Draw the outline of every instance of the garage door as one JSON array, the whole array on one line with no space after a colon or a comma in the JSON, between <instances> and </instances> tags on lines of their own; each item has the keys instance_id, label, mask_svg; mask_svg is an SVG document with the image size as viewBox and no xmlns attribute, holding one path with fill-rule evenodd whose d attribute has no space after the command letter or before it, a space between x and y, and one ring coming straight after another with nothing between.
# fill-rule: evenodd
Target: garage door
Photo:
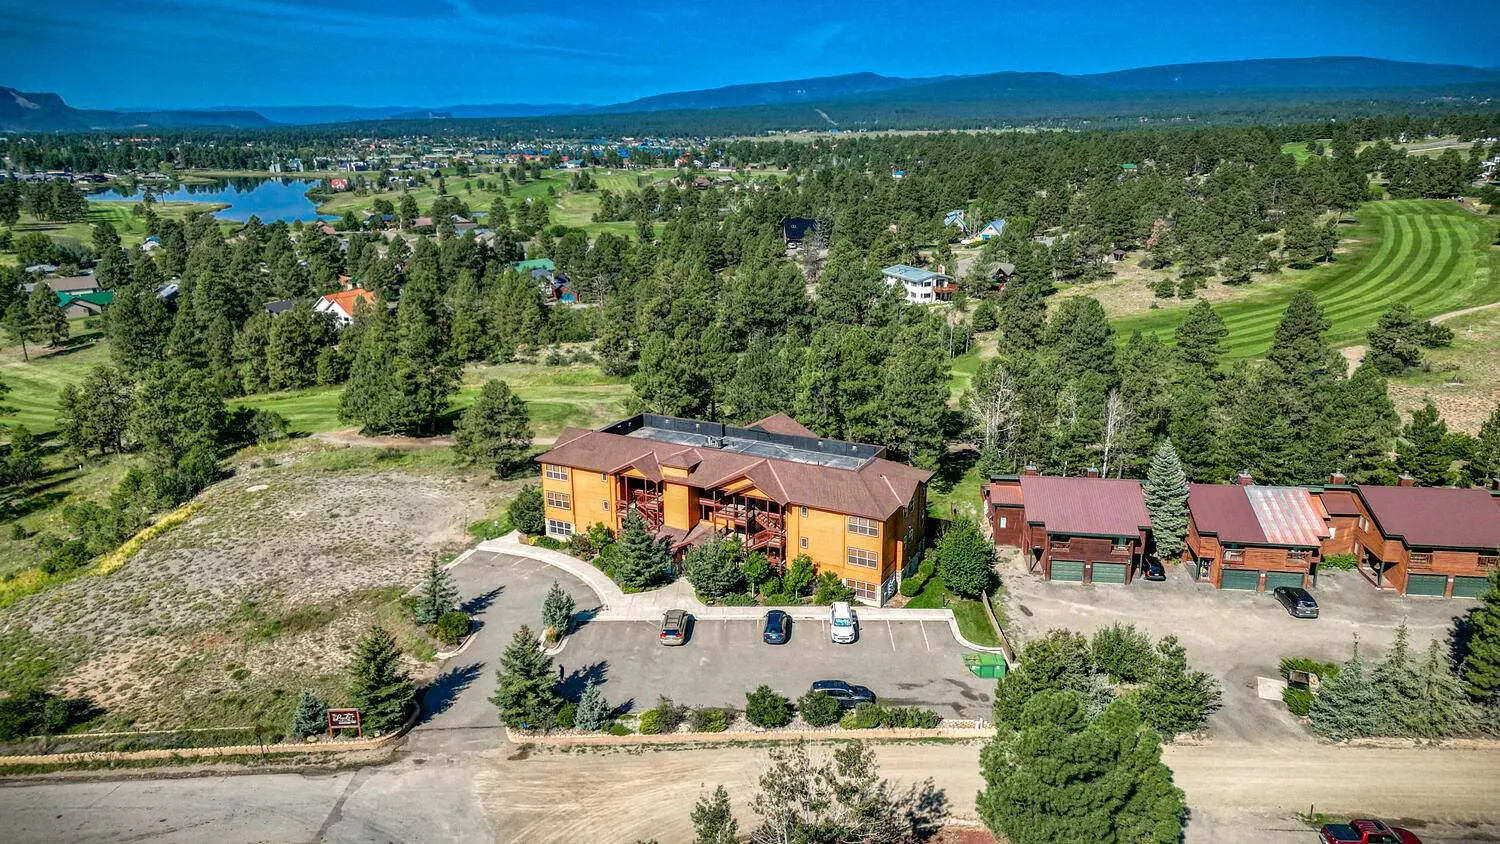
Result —
<instances>
[{"instance_id":1,"label":"garage door","mask_svg":"<svg viewBox=\"0 0 1500 844\"><path fill-rule=\"evenodd\" d=\"M1259 588L1260 570L1225 569L1222 573L1221 588L1225 589L1248 590L1255 590Z\"/></svg>"},{"instance_id":2,"label":"garage door","mask_svg":"<svg viewBox=\"0 0 1500 844\"><path fill-rule=\"evenodd\" d=\"M1302 587L1304 583L1304 574L1296 572L1289 572L1267 571L1265 589L1269 591L1277 587Z\"/></svg>"},{"instance_id":3,"label":"garage door","mask_svg":"<svg viewBox=\"0 0 1500 844\"><path fill-rule=\"evenodd\" d=\"M1408 577L1406 594L1418 596L1442 596L1445 592L1447 584L1447 575L1419 575L1413 574Z\"/></svg>"},{"instance_id":4,"label":"garage door","mask_svg":"<svg viewBox=\"0 0 1500 844\"><path fill-rule=\"evenodd\" d=\"M1126 566L1122 563L1099 563L1095 562L1092 569L1092 582L1102 584L1124 584L1126 579Z\"/></svg>"},{"instance_id":5,"label":"garage door","mask_svg":"<svg viewBox=\"0 0 1500 844\"><path fill-rule=\"evenodd\" d=\"M1459 597L1474 598L1484 594L1488 585L1488 578L1482 577L1455 577L1452 592L1452 597Z\"/></svg>"},{"instance_id":6,"label":"garage door","mask_svg":"<svg viewBox=\"0 0 1500 844\"><path fill-rule=\"evenodd\" d=\"M1059 561L1053 560L1051 564L1051 579L1055 581L1074 582L1083 582L1084 564L1080 561Z\"/></svg>"}]
</instances>

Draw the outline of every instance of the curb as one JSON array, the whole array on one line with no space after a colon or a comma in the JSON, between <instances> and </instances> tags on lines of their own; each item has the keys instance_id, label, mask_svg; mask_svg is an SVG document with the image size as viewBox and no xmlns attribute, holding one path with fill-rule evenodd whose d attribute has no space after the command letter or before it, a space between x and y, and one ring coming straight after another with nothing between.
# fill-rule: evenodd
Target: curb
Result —
<instances>
[{"instance_id":1,"label":"curb","mask_svg":"<svg viewBox=\"0 0 1500 844\"><path fill-rule=\"evenodd\" d=\"M583 746L604 746L608 747L697 744L721 744L735 742L805 742L860 741L905 741L929 739L956 740L975 740L992 738L997 732L993 727L967 728L891 728L864 730L789 730L702 732L686 732L648 735L634 734L619 736L605 733L562 735L532 734L505 727L507 738L514 743L564 747Z\"/></svg>"},{"instance_id":2,"label":"curb","mask_svg":"<svg viewBox=\"0 0 1500 844\"><path fill-rule=\"evenodd\" d=\"M480 629L473 629L465 638L458 648L452 651L438 651L434 653L434 661L443 661L461 655L478 637Z\"/></svg>"}]
</instances>

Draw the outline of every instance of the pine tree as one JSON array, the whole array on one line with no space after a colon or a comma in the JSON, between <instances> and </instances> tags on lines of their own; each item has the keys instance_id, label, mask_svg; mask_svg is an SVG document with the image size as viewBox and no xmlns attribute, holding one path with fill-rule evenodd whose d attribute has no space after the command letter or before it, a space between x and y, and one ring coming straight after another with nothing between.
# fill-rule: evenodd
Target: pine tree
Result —
<instances>
[{"instance_id":1,"label":"pine tree","mask_svg":"<svg viewBox=\"0 0 1500 844\"><path fill-rule=\"evenodd\" d=\"M32 326L33 336L45 342L50 347L57 347L67 342L70 333L67 318L59 304L57 295L46 283L38 282L27 300L27 314Z\"/></svg>"},{"instance_id":2,"label":"pine tree","mask_svg":"<svg viewBox=\"0 0 1500 844\"><path fill-rule=\"evenodd\" d=\"M1500 704L1500 573L1491 573L1489 587L1480 599L1480 603L1469 612L1466 622L1468 636L1462 666L1462 677L1467 694L1475 701L1492 705Z\"/></svg>"},{"instance_id":3,"label":"pine tree","mask_svg":"<svg viewBox=\"0 0 1500 844\"><path fill-rule=\"evenodd\" d=\"M5 485L22 485L27 484L39 477L42 471L42 451L41 444L25 425L17 425L12 429L10 443L4 459L3 476Z\"/></svg>"},{"instance_id":4,"label":"pine tree","mask_svg":"<svg viewBox=\"0 0 1500 844\"><path fill-rule=\"evenodd\" d=\"M935 550L938 568L946 587L957 594L976 598L984 594L994 581L994 546L983 535L975 523L966 516L961 516L951 525L938 542Z\"/></svg>"},{"instance_id":5,"label":"pine tree","mask_svg":"<svg viewBox=\"0 0 1500 844\"><path fill-rule=\"evenodd\" d=\"M1391 648L1373 672L1373 681L1379 700L1379 735L1401 737L1426 737L1424 724L1427 719L1422 698L1425 683L1411 653L1407 625L1403 622L1397 629Z\"/></svg>"},{"instance_id":6,"label":"pine tree","mask_svg":"<svg viewBox=\"0 0 1500 844\"><path fill-rule=\"evenodd\" d=\"M695 835L695 844L733 844L737 841L738 829L737 822L733 815L728 794L723 785L718 785L711 796L700 796L691 814Z\"/></svg>"},{"instance_id":7,"label":"pine tree","mask_svg":"<svg viewBox=\"0 0 1500 844\"><path fill-rule=\"evenodd\" d=\"M542 651L540 642L529 626L523 625L514 635L512 641L502 656L500 666L497 670L497 690L490 700L498 708L500 721L510 727L527 729L550 728L562 703L556 689L556 677L552 659Z\"/></svg>"},{"instance_id":8,"label":"pine tree","mask_svg":"<svg viewBox=\"0 0 1500 844\"><path fill-rule=\"evenodd\" d=\"M1329 405L1329 413L1338 428L1338 436L1329 451L1340 458L1334 467L1346 474L1350 482L1358 484L1374 484L1391 483L1393 474L1388 456L1400 426L1400 418L1389 396L1386 380L1369 363L1360 365L1350 377L1338 386Z\"/></svg>"},{"instance_id":9,"label":"pine tree","mask_svg":"<svg viewBox=\"0 0 1500 844\"><path fill-rule=\"evenodd\" d=\"M291 736L298 738L304 738L310 735L324 731L328 728L327 717L328 705L305 688L301 693L291 724Z\"/></svg>"},{"instance_id":10,"label":"pine tree","mask_svg":"<svg viewBox=\"0 0 1500 844\"><path fill-rule=\"evenodd\" d=\"M742 567L743 547L738 541L730 540L715 534L702 544L691 549L685 554L682 567L684 575L700 595L712 598L719 598L740 591L745 582Z\"/></svg>"},{"instance_id":11,"label":"pine tree","mask_svg":"<svg viewBox=\"0 0 1500 844\"><path fill-rule=\"evenodd\" d=\"M554 639L566 633L569 629L576 606L573 597L554 580L544 599L541 611L541 617L544 634L550 638Z\"/></svg>"},{"instance_id":12,"label":"pine tree","mask_svg":"<svg viewBox=\"0 0 1500 844\"><path fill-rule=\"evenodd\" d=\"M1465 468L1469 481L1473 485L1485 485L1492 479L1500 476L1500 403L1481 426L1470 460Z\"/></svg>"},{"instance_id":13,"label":"pine tree","mask_svg":"<svg viewBox=\"0 0 1500 844\"><path fill-rule=\"evenodd\" d=\"M1188 310L1174 332L1174 339L1179 360L1201 377L1210 377L1216 373L1220 362L1227 349L1225 342L1228 335L1228 330L1222 318L1215 312L1207 301L1199 301Z\"/></svg>"},{"instance_id":14,"label":"pine tree","mask_svg":"<svg viewBox=\"0 0 1500 844\"><path fill-rule=\"evenodd\" d=\"M1441 419L1434 403L1429 398L1423 407L1414 411L1408 424L1402 429L1397 461L1398 467L1413 478L1417 486L1444 486L1449 482L1452 460L1447 441L1448 428L1445 422Z\"/></svg>"},{"instance_id":15,"label":"pine tree","mask_svg":"<svg viewBox=\"0 0 1500 844\"><path fill-rule=\"evenodd\" d=\"M1168 737L1201 729L1212 712L1219 707L1221 696L1220 684L1205 672L1189 670L1185 650L1174 636L1168 635L1157 644L1158 658L1149 680L1140 691L1140 705L1145 721Z\"/></svg>"},{"instance_id":16,"label":"pine tree","mask_svg":"<svg viewBox=\"0 0 1500 844\"><path fill-rule=\"evenodd\" d=\"M1426 334L1427 324L1417 318L1409 305L1399 302L1390 305L1367 334L1368 351L1367 359L1380 373L1387 376L1400 374L1407 369L1419 365L1422 359L1421 341Z\"/></svg>"},{"instance_id":17,"label":"pine tree","mask_svg":"<svg viewBox=\"0 0 1500 844\"><path fill-rule=\"evenodd\" d=\"M455 451L466 460L493 470L497 477L504 477L525 465L530 452L533 434L527 404L514 394L504 381L494 379L486 382L475 402L462 416L455 432Z\"/></svg>"},{"instance_id":18,"label":"pine tree","mask_svg":"<svg viewBox=\"0 0 1500 844\"><path fill-rule=\"evenodd\" d=\"M587 681L575 713L575 728L588 731L597 731L604 728L612 713L612 708L604 697L602 692L591 676Z\"/></svg>"},{"instance_id":19,"label":"pine tree","mask_svg":"<svg viewBox=\"0 0 1500 844\"><path fill-rule=\"evenodd\" d=\"M445 613L453 609L459 599L459 592L453 581L452 575L435 561L430 563L415 608L415 617L420 624L433 624Z\"/></svg>"},{"instance_id":20,"label":"pine tree","mask_svg":"<svg viewBox=\"0 0 1500 844\"><path fill-rule=\"evenodd\" d=\"M1143 489L1146 505L1151 518L1152 531L1160 557L1167 560L1175 560L1181 557L1188 526L1188 489L1186 475L1170 440L1163 440L1151 462Z\"/></svg>"},{"instance_id":21,"label":"pine tree","mask_svg":"<svg viewBox=\"0 0 1500 844\"><path fill-rule=\"evenodd\" d=\"M1356 639L1351 659L1342 665L1338 674L1322 686L1312 705L1309 714L1313 730L1321 735L1334 741L1346 741L1352 738L1376 735L1382 725L1378 692L1359 653L1358 643Z\"/></svg>"},{"instance_id":22,"label":"pine tree","mask_svg":"<svg viewBox=\"0 0 1500 844\"><path fill-rule=\"evenodd\" d=\"M1460 731L1469 717L1468 706L1462 683L1454 670L1453 663L1440 642L1434 640L1429 643L1426 658L1417 670L1420 686L1417 701L1422 714L1416 725L1421 736L1429 738L1442 738Z\"/></svg>"},{"instance_id":23,"label":"pine tree","mask_svg":"<svg viewBox=\"0 0 1500 844\"><path fill-rule=\"evenodd\" d=\"M1216 419L1213 413L1215 402L1214 395L1206 384L1188 380L1174 388L1168 431L1171 441L1189 479L1199 482L1215 480L1224 474L1215 448L1218 432Z\"/></svg>"},{"instance_id":24,"label":"pine tree","mask_svg":"<svg viewBox=\"0 0 1500 844\"><path fill-rule=\"evenodd\" d=\"M948 392L945 372L941 359L930 346L922 342L922 330L918 329L904 334L886 363L879 403L886 427L879 441L922 468L936 469L946 450L943 423L947 409Z\"/></svg>"},{"instance_id":25,"label":"pine tree","mask_svg":"<svg viewBox=\"0 0 1500 844\"><path fill-rule=\"evenodd\" d=\"M632 505L623 522L619 540L617 544L619 551L615 564L616 576L621 585L639 589L653 585L665 576L672 559L665 544L652 536L644 519Z\"/></svg>"},{"instance_id":26,"label":"pine tree","mask_svg":"<svg viewBox=\"0 0 1500 844\"><path fill-rule=\"evenodd\" d=\"M364 725L372 732L385 733L399 728L404 722L414 694L413 682L401 664L401 654L392 635L388 630L378 626L373 628L358 642L352 664L349 697L354 707L360 710Z\"/></svg>"}]
</instances>

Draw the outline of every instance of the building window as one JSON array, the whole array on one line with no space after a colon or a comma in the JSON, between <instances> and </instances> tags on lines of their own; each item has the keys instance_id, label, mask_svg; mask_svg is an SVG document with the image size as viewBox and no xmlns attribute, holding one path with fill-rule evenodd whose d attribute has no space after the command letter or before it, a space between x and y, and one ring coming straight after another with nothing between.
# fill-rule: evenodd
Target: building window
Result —
<instances>
[{"instance_id":1,"label":"building window","mask_svg":"<svg viewBox=\"0 0 1500 844\"><path fill-rule=\"evenodd\" d=\"M848 531L855 534L874 537L879 535L879 524L873 520L851 516L848 519Z\"/></svg>"},{"instance_id":2,"label":"building window","mask_svg":"<svg viewBox=\"0 0 1500 844\"><path fill-rule=\"evenodd\" d=\"M1329 538L1331 539L1336 537L1337 533L1337 526L1329 526Z\"/></svg>"},{"instance_id":3,"label":"building window","mask_svg":"<svg viewBox=\"0 0 1500 844\"><path fill-rule=\"evenodd\" d=\"M552 519L546 519L546 534L550 537L563 540L570 539L574 532L574 527L572 523L564 521Z\"/></svg>"},{"instance_id":4,"label":"building window","mask_svg":"<svg viewBox=\"0 0 1500 844\"><path fill-rule=\"evenodd\" d=\"M602 510L606 512L610 511L610 504L609 500L602 500Z\"/></svg>"},{"instance_id":5,"label":"building window","mask_svg":"<svg viewBox=\"0 0 1500 844\"><path fill-rule=\"evenodd\" d=\"M571 508L570 494L552 491L546 491L546 505L551 508L567 510Z\"/></svg>"},{"instance_id":6,"label":"building window","mask_svg":"<svg viewBox=\"0 0 1500 844\"><path fill-rule=\"evenodd\" d=\"M847 560L849 565L854 566L872 568L878 567L879 563L878 553L858 548L849 548L847 554Z\"/></svg>"},{"instance_id":7,"label":"building window","mask_svg":"<svg viewBox=\"0 0 1500 844\"><path fill-rule=\"evenodd\" d=\"M608 481L608 476L606 472L600 472L600 481Z\"/></svg>"},{"instance_id":8,"label":"building window","mask_svg":"<svg viewBox=\"0 0 1500 844\"><path fill-rule=\"evenodd\" d=\"M568 472L566 467L551 465L545 465L544 474L547 479L559 480L564 481L568 480Z\"/></svg>"},{"instance_id":9,"label":"building window","mask_svg":"<svg viewBox=\"0 0 1500 844\"><path fill-rule=\"evenodd\" d=\"M800 518L807 518L809 514L808 508L805 506L800 507Z\"/></svg>"},{"instance_id":10,"label":"building window","mask_svg":"<svg viewBox=\"0 0 1500 844\"><path fill-rule=\"evenodd\" d=\"M999 519L999 527L1004 530L1007 526L1007 517L1001 516Z\"/></svg>"},{"instance_id":11,"label":"building window","mask_svg":"<svg viewBox=\"0 0 1500 844\"><path fill-rule=\"evenodd\" d=\"M873 584L846 578L843 581L844 585L854 590L857 597L869 601L877 601L877 587Z\"/></svg>"}]
</instances>

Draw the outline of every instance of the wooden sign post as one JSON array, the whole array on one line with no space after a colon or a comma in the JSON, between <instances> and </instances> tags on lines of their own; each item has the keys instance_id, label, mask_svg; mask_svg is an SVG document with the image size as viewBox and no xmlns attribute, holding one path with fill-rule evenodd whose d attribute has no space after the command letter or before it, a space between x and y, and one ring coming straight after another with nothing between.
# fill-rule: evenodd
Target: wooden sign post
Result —
<instances>
[{"instance_id":1,"label":"wooden sign post","mask_svg":"<svg viewBox=\"0 0 1500 844\"><path fill-rule=\"evenodd\" d=\"M350 729L356 729L358 737L363 738L361 715L357 709L329 709L327 713L330 737L333 737L335 730Z\"/></svg>"}]
</instances>

